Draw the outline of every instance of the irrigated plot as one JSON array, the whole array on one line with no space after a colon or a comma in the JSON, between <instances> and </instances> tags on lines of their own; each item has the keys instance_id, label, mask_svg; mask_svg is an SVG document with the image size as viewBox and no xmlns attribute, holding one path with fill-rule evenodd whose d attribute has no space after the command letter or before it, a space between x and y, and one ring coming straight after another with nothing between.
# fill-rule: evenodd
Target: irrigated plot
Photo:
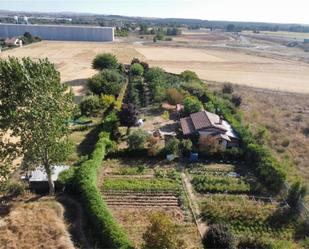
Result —
<instances>
[{"instance_id":1,"label":"irrigated plot","mask_svg":"<svg viewBox=\"0 0 309 249\"><path fill-rule=\"evenodd\" d=\"M143 242L142 237L150 223L150 218L152 214L159 212L166 213L177 227L179 238L185 240L186 248L194 249L201 248L199 234L188 206L186 197L183 190L179 172L176 169L177 164L148 159L112 159L103 162L104 164L99 183L103 198L107 203L114 216L117 220L125 229L131 239L139 249Z\"/></svg>"}]
</instances>

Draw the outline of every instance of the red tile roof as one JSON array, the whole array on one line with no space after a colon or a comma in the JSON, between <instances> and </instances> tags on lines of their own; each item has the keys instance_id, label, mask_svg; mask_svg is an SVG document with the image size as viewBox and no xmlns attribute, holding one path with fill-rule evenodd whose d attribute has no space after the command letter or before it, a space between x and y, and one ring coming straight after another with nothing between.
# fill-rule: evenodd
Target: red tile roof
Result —
<instances>
[{"instance_id":1,"label":"red tile roof","mask_svg":"<svg viewBox=\"0 0 309 249\"><path fill-rule=\"evenodd\" d=\"M182 130L184 135L187 135L191 134L195 132L195 130L194 126L190 117L185 117L187 118L181 118L180 121Z\"/></svg>"},{"instance_id":2,"label":"red tile roof","mask_svg":"<svg viewBox=\"0 0 309 249\"><path fill-rule=\"evenodd\" d=\"M201 111L201 112L194 113L189 116L191 117L182 118L180 121L183 132L184 135L188 135L193 133L196 131L209 128L215 128L223 131L227 131L225 127L222 125L222 121L220 117L216 114L205 111Z\"/></svg>"}]
</instances>

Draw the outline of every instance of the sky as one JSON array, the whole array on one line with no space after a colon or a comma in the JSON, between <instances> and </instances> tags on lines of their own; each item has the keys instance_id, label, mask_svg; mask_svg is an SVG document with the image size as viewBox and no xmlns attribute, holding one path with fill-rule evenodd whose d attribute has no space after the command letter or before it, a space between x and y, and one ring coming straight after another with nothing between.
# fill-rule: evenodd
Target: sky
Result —
<instances>
[{"instance_id":1,"label":"sky","mask_svg":"<svg viewBox=\"0 0 309 249\"><path fill-rule=\"evenodd\" d=\"M88 13L111 14L131 16L154 17L166 17L191 18L209 20L247 21L287 23L296 23L309 24L309 0L0 0L0 9L4 10L23 11L56 12L79 12Z\"/></svg>"}]
</instances>

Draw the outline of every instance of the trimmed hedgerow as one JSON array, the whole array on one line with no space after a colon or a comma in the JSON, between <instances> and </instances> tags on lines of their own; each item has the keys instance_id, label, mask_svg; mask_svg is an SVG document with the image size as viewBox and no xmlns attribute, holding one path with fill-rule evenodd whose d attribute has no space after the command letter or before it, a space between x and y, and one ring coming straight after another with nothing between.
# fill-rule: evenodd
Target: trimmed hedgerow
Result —
<instances>
[{"instance_id":1,"label":"trimmed hedgerow","mask_svg":"<svg viewBox=\"0 0 309 249\"><path fill-rule=\"evenodd\" d=\"M76 181L79 187L82 200L87 214L101 245L102 246L108 248L115 248L128 249L133 247L126 234L114 219L110 212L97 187L97 170L101 165L107 150L112 144L110 138L110 134L106 132L102 132L93 152L90 160L83 163L78 170L76 174Z\"/></svg>"},{"instance_id":2,"label":"trimmed hedgerow","mask_svg":"<svg viewBox=\"0 0 309 249\"><path fill-rule=\"evenodd\" d=\"M227 100L219 98L212 93L200 82L200 86L198 89L199 95L196 94L196 88L189 87L188 84L182 87L191 94L198 96L201 101L211 103L216 111L217 114L223 116L231 125L238 134L241 140L241 148L243 149L245 158L247 163L252 169L261 182L272 192L277 193L281 190L286 178L287 173L285 168L282 167L274 156L273 156L268 148L257 143L249 128L243 125L242 120L241 113L230 103Z\"/></svg>"}]
</instances>

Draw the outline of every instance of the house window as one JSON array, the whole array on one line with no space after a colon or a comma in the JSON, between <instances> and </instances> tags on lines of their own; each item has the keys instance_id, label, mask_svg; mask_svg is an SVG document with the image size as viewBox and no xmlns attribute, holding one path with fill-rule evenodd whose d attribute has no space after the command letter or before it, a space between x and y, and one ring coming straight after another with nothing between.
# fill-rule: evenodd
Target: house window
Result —
<instances>
[{"instance_id":1,"label":"house window","mask_svg":"<svg viewBox=\"0 0 309 249\"><path fill-rule=\"evenodd\" d=\"M219 144L222 144L222 140L219 140Z\"/></svg>"}]
</instances>

